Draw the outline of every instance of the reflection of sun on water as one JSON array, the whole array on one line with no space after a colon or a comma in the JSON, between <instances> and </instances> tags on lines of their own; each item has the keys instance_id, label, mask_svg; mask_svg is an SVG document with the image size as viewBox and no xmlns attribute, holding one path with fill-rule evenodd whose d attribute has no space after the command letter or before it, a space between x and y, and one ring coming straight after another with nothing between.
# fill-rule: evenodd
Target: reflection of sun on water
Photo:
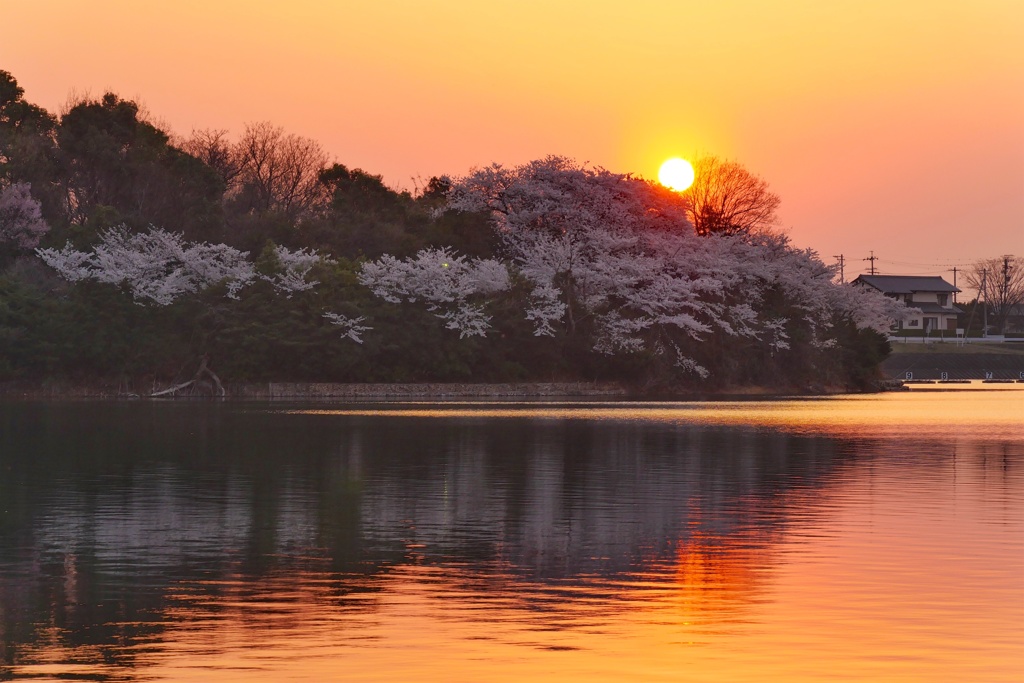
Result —
<instances>
[{"instance_id":1,"label":"reflection of sun on water","mask_svg":"<svg viewBox=\"0 0 1024 683\"><path fill-rule=\"evenodd\" d=\"M553 401L434 403L401 402L330 409L300 409L283 412L301 414L449 419L498 418L557 420L614 420L712 426L742 426L802 434L815 434L836 437L883 438L927 438L998 440L1024 437L1024 385L977 385L959 388L876 394L855 394L827 397L748 401L630 402L569 403Z\"/></svg>"}]
</instances>

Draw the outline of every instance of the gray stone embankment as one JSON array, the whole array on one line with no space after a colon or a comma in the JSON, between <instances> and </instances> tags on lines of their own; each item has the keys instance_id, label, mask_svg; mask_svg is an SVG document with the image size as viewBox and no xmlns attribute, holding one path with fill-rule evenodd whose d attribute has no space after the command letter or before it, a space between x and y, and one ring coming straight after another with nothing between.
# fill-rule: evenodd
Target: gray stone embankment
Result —
<instances>
[{"instance_id":1,"label":"gray stone embankment","mask_svg":"<svg viewBox=\"0 0 1024 683\"><path fill-rule=\"evenodd\" d=\"M226 387L230 398L268 400L286 399L356 399L437 398L496 398L519 397L625 397L628 392L620 386L612 384L579 382L575 383L506 383L486 384L464 383L295 383L269 383L230 385Z\"/></svg>"},{"instance_id":2,"label":"gray stone embankment","mask_svg":"<svg viewBox=\"0 0 1024 683\"><path fill-rule=\"evenodd\" d=\"M612 398L629 396L630 392L619 384L582 382L534 383L496 383L488 384L466 383L227 383L225 398L243 400L338 399L358 400L418 398L427 399L465 398L596 397ZM16 381L0 383L0 397L22 399L143 398L160 387L156 385L142 389L138 386L126 384L83 384L48 381ZM201 381L187 390L177 393L176 398L209 397L214 396L214 387Z\"/></svg>"},{"instance_id":3,"label":"gray stone embankment","mask_svg":"<svg viewBox=\"0 0 1024 683\"><path fill-rule=\"evenodd\" d=\"M963 353L929 350L925 351L903 351L891 354L881 365L884 376L894 379L935 380L946 379L951 380L1016 379L1024 378L1024 353ZM912 377L908 377L907 373L911 373Z\"/></svg>"}]
</instances>

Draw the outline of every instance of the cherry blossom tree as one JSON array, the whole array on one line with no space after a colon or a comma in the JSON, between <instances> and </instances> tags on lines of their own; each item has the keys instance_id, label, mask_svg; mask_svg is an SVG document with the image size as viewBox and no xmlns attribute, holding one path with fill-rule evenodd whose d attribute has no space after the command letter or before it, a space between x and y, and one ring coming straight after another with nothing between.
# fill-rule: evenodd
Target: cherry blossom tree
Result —
<instances>
[{"instance_id":1,"label":"cherry blossom tree","mask_svg":"<svg viewBox=\"0 0 1024 683\"><path fill-rule=\"evenodd\" d=\"M514 168L494 166L478 170L453 184L448 196L451 209L488 212L514 268L534 286L525 317L534 322L536 335L574 334L584 322L593 333L593 350L605 354L628 353L644 350L674 354L678 366L704 377L709 371L687 353L712 333L755 340L776 351L790 348L789 331L795 324L809 328L813 344L828 346L832 316L843 312L864 325L883 326L882 302L862 299L852 289L839 293L831 282L832 272L813 252L793 248L785 236L766 232L735 234L720 230L699 236L688 218L691 207L687 198L637 177L584 167L564 158L551 157Z\"/></svg>"},{"instance_id":2,"label":"cherry blossom tree","mask_svg":"<svg viewBox=\"0 0 1024 683\"><path fill-rule=\"evenodd\" d=\"M362 334L374 328L361 324L366 320L365 316L351 317L345 315L332 312L325 312L322 317L326 319L333 325L342 330L341 337L349 339L358 344L363 344Z\"/></svg>"},{"instance_id":3,"label":"cherry blossom tree","mask_svg":"<svg viewBox=\"0 0 1024 683\"><path fill-rule=\"evenodd\" d=\"M258 275L262 279L272 284L275 290L289 298L295 293L309 290L316 286L319 281L306 279L310 271L317 263L334 263L332 260L319 253L314 249L300 249L292 252L285 247L279 245L274 247L273 254L277 267L274 272Z\"/></svg>"},{"instance_id":4,"label":"cherry blossom tree","mask_svg":"<svg viewBox=\"0 0 1024 683\"><path fill-rule=\"evenodd\" d=\"M167 306L182 295L196 292L218 283L226 282L229 296L235 298L241 288L253 281L256 276L253 266L247 259L248 254L222 244L186 243L180 235L156 228L143 233L133 233L124 226L118 226L101 233L100 241L91 252L79 252L69 243L61 249L40 249L36 251L42 260L71 282L90 280L125 286L137 302Z\"/></svg>"},{"instance_id":5,"label":"cherry blossom tree","mask_svg":"<svg viewBox=\"0 0 1024 683\"><path fill-rule=\"evenodd\" d=\"M135 233L123 225L104 231L91 251L78 251L69 242L61 249L37 249L36 254L62 277L71 282L91 280L123 287L129 291L136 303L167 306L187 295L194 294L218 284L226 285L228 298L237 299L242 289L258 280L266 281L276 293L289 297L312 288L318 282L308 279L309 270L319 262L333 262L311 249L289 250L279 245L272 250L272 264L262 272L247 258L249 254L226 245L201 242L189 243L179 234L153 227L145 232ZM154 389L150 396L166 396L193 389L206 378L213 383L217 394L223 396L225 391L220 379L209 366L209 355L201 353L197 372L190 379L159 391ZM332 323L346 328L346 336L362 343L358 335L370 328L359 325L362 319L350 321L340 316L328 317Z\"/></svg>"},{"instance_id":6,"label":"cherry blossom tree","mask_svg":"<svg viewBox=\"0 0 1024 683\"><path fill-rule=\"evenodd\" d=\"M6 243L22 249L32 249L38 245L42 236L49 232L49 227L42 217L40 203L31 196L29 183L13 183L0 190L0 243Z\"/></svg>"},{"instance_id":7,"label":"cherry blossom tree","mask_svg":"<svg viewBox=\"0 0 1024 683\"><path fill-rule=\"evenodd\" d=\"M89 252L78 251L69 243L61 249L36 249L38 256L65 279L72 282L87 280L125 286L137 302L166 306L186 294L193 294L216 284L225 283L229 298L237 298L241 289L258 279L268 281L276 291L287 296L312 288L317 282L306 279L310 270L318 261L329 261L315 251L302 249L294 252L279 246L274 249L277 266L271 273L258 273L247 254L224 244L187 243L180 234L153 227L146 232L133 233L124 225L102 232L98 244Z\"/></svg>"},{"instance_id":8,"label":"cherry blossom tree","mask_svg":"<svg viewBox=\"0 0 1024 683\"><path fill-rule=\"evenodd\" d=\"M534 286L526 317L535 323L535 335L553 335L559 322L570 335L586 322L596 331L594 349L602 353L632 352L647 348L659 332L673 331L697 340L715 324L727 324L729 316L723 308L722 264L708 256L718 246L698 239L686 216L688 202L678 194L632 176L583 167L561 157L550 157L514 169L494 166L474 172L454 185L449 195L453 209L488 212L516 269ZM653 344L656 349L665 350L673 334ZM678 362L704 372L682 355Z\"/></svg>"},{"instance_id":9,"label":"cherry blossom tree","mask_svg":"<svg viewBox=\"0 0 1024 683\"><path fill-rule=\"evenodd\" d=\"M424 301L429 310L445 321L445 327L459 332L460 338L471 336L485 336L491 317L485 314L480 298L508 289L510 284L509 275L505 265L493 259L468 259L441 248L421 250L415 257L399 260L389 255L365 264L360 272L360 282L370 288L375 295L391 303Z\"/></svg>"}]
</instances>

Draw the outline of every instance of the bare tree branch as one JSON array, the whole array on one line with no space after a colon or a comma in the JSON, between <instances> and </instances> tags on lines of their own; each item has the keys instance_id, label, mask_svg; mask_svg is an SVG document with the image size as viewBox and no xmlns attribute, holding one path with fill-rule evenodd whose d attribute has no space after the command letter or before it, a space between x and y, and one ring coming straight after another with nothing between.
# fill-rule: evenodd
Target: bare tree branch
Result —
<instances>
[{"instance_id":1,"label":"bare tree branch","mask_svg":"<svg viewBox=\"0 0 1024 683\"><path fill-rule=\"evenodd\" d=\"M768 182L752 174L736 162L726 161L713 156L705 156L694 162L695 181L684 194L690 199L691 205L689 216L698 235L706 235L714 233L731 234L746 234L770 229L777 224L776 212L781 202L780 198L769 190Z\"/></svg>"},{"instance_id":2,"label":"bare tree branch","mask_svg":"<svg viewBox=\"0 0 1024 683\"><path fill-rule=\"evenodd\" d=\"M969 287L977 291L979 300L984 300L993 318L994 327L1005 334L1008 318L1012 310L1024 303L1024 258L1011 255L1005 255L1001 257L987 259L976 262L971 268L965 271L965 279Z\"/></svg>"}]
</instances>

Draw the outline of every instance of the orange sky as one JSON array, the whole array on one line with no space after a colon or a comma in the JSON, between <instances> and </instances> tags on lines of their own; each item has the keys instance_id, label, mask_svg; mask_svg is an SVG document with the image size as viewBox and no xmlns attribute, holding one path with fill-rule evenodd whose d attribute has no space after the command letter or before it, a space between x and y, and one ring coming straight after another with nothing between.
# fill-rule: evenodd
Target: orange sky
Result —
<instances>
[{"instance_id":1,"label":"orange sky","mask_svg":"<svg viewBox=\"0 0 1024 683\"><path fill-rule=\"evenodd\" d=\"M1024 4L1018 0L821 2L817 0L730 1L648 0L517 0L513 2L382 0L370 3L338 0L141 2L124 0L36 0L4 6L0 67L12 72L33 102L57 111L73 89L98 95L108 89L140 100L178 134L209 126L239 132L246 122L268 120L321 143L340 163L381 174L391 186L413 189L415 179L497 162L511 165L553 153L653 178L662 159L701 151L735 159L767 179L783 200L781 217L796 245L814 248L830 263L834 254L846 254L848 277L860 273L872 248L882 272L943 274L946 266L1006 253L1024 254Z\"/></svg>"}]
</instances>

